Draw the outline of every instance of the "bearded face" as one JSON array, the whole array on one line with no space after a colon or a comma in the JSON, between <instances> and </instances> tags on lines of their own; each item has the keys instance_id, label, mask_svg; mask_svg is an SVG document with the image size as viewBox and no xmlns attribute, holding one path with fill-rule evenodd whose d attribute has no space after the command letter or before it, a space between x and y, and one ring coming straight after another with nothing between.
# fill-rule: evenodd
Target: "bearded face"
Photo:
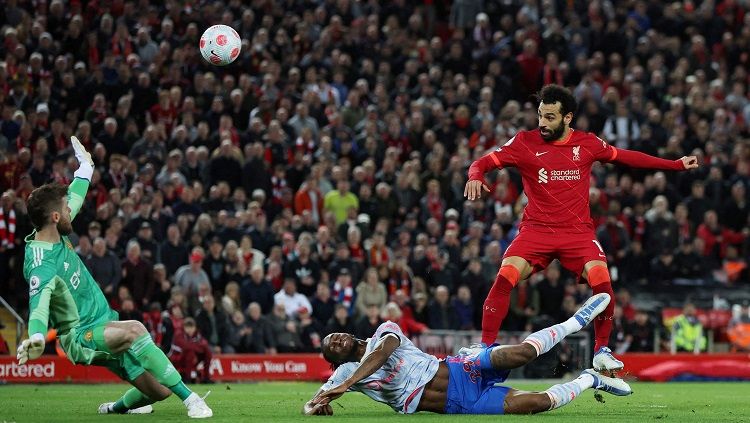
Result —
<instances>
[{"instance_id":1,"label":"bearded face","mask_svg":"<svg viewBox=\"0 0 750 423\"><path fill-rule=\"evenodd\" d=\"M73 231L69 206L68 206L66 198L62 198L61 203L62 201L60 216L60 218L56 224L57 229L59 234L65 236L69 235Z\"/></svg>"}]
</instances>

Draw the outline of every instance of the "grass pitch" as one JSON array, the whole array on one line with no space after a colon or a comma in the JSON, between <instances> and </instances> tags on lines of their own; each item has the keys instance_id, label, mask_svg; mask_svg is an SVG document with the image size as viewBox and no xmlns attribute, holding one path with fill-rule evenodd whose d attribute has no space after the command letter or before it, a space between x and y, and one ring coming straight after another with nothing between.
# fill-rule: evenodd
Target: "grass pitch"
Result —
<instances>
[{"instance_id":1,"label":"grass pitch","mask_svg":"<svg viewBox=\"0 0 750 423\"><path fill-rule=\"evenodd\" d=\"M349 393L333 403L334 417L305 417L300 414L302 404L314 394L320 385L311 383L278 383L200 385L191 387L203 395L209 388L212 392L207 401L214 411L214 422L262 422L267 423L301 421L372 422L382 419L398 419L404 422L499 422L531 421L584 423L589 421L626 422L750 422L750 383L669 383L663 384L633 383L634 396L619 398L604 394L605 404L594 401L592 390L587 391L578 399L561 409L534 416L452 416L421 413L410 416L399 415L383 404L376 403L359 393ZM185 408L174 396L161 403L155 404L155 413L150 415L113 415L101 416L96 414L99 403L116 400L128 387L123 384L106 385L12 385L0 386L0 422L132 422L166 422L187 420ZM511 382L511 386L520 389L545 390L550 384Z\"/></svg>"}]
</instances>

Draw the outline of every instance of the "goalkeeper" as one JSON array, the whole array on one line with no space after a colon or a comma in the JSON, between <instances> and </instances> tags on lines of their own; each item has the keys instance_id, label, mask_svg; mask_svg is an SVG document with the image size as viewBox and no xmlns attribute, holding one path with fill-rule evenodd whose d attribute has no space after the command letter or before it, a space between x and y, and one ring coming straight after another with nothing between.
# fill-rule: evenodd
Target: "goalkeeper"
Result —
<instances>
[{"instance_id":1,"label":"goalkeeper","mask_svg":"<svg viewBox=\"0 0 750 423\"><path fill-rule=\"evenodd\" d=\"M194 393L183 383L179 374L158 346L154 344L146 328L138 321L117 321L118 314L110 309L103 293L82 262L67 237L72 231L71 223L82 206L94 170L91 157L77 138L71 137L72 146L79 164L74 180L68 187L58 184L48 184L35 189L28 198L27 207L29 218L35 229L26 239L25 258L23 272L29 284L30 312L28 330L29 337L18 347L17 358L20 364L39 357L43 353L48 325L57 329L61 345L69 359L76 364L104 366L134 386L116 402L101 404L99 413L152 413L151 403L167 398L173 392L185 403L190 418L212 417L212 411L201 397Z\"/></svg>"}]
</instances>

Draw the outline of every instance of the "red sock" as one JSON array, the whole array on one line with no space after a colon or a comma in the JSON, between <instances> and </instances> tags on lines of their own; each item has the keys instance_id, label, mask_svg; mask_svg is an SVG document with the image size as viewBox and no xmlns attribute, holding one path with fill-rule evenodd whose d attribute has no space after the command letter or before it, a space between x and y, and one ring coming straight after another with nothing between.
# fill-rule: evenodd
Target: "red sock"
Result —
<instances>
[{"instance_id":1,"label":"red sock","mask_svg":"<svg viewBox=\"0 0 750 423\"><path fill-rule=\"evenodd\" d=\"M484 303L482 321L482 343L489 345L495 342L500 328L509 308L511 290L513 289L518 280L518 272L516 268L512 266L503 266L499 271Z\"/></svg>"},{"instance_id":2,"label":"red sock","mask_svg":"<svg viewBox=\"0 0 750 423\"><path fill-rule=\"evenodd\" d=\"M614 294L608 272L604 266L597 266L588 271L589 279L589 284L591 285L594 295L601 293L608 293L611 299L607 307L594 321L595 342L594 353L602 347L608 346L609 340L613 325L613 318L615 302Z\"/></svg>"}]
</instances>

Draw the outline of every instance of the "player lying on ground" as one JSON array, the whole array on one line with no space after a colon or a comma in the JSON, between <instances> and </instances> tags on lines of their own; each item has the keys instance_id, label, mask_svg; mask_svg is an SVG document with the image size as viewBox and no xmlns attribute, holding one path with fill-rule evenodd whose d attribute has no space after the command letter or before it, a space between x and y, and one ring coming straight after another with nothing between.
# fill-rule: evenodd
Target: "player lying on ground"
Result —
<instances>
[{"instance_id":1,"label":"player lying on ground","mask_svg":"<svg viewBox=\"0 0 750 423\"><path fill-rule=\"evenodd\" d=\"M324 358L337 368L332 376L303 408L303 413L310 415L329 415L333 412L330 402L348 391L359 391L376 401L386 403L399 413L411 413L422 411L452 414L527 414L542 412L561 407L576 398L583 391L590 388L600 389L615 395L628 395L633 392L623 380L604 376L590 369L571 382L555 385L543 392L527 392L494 384L505 381L512 369L525 365L550 349L568 335L579 331L607 307L611 299L608 294L599 294L592 297L567 321L531 334L521 344L509 346L493 346L474 349L467 355L449 356L443 361L418 349L392 321L380 325L372 338L365 341L344 333L333 333L324 338L322 346Z\"/></svg>"},{"instance_id":2,"label":"player lying on ground","mask_svg":"<svg viewBox=\"0 0 750 423\"><path fill-rule=\"evenodd\" d=\"M69 359L76 364L105 366L134 387L115 403L101 404L99 413L152 412L152 402L164 400L173 392L186 404L188 416L196 418L210 417L212 412L203 399L186 387L179 374L161 350L155 345L143 324L136 321L117 321L119 315L110 308L98 284L92 277L75 251L67 236L72 232L71 223L83 204L93 171L93 162L90 155L76 137L71 137L72 144L79 166L69 187L58 184L48 184L35 189L29 197L27 206L29 218L36 230L26 238L25 257L23 272L29 283L30 313L28 329L29 339L24 340L18 348L17 357L20 364L39 357L43 353L48 325L56 328L61 345Z\"/></svg>"},{"instance_id":3,"label":"player lying on ground","mask_svg":"<svg viewBox=\"0 0 750 423\"><path fill-rule=\"evenodd\" d=\"M494 342L509 308L511 290L521 280L528 278L532 273L546 268L554 258L558 258L562 266L587 281L595 294L604 293L613 294L605 253L596 237L589 209L589 192L592 166L595 161L613 163L632 167L681 171L698 168L696 156L684 157L677 160L666 160L635 151L616 148L591 133L573 129L571 125L577 105L575 98L569 90L557 85L547 85L539 93L538 128L530 131L520 131L503 146L477 160L470 166L464 194L470 201L480 198L483 191L491 192L484 179L485 173L497 168L516 167L521 174L524 192L528 198L518 235L504 253L500 269L484 303L482 322L482 342L486 345ZM596 370L620 370L624 364L612 355L608 345L613 323L614 302L594 321L595 339L593 366Z\"/></svg>"}]
</instances>

